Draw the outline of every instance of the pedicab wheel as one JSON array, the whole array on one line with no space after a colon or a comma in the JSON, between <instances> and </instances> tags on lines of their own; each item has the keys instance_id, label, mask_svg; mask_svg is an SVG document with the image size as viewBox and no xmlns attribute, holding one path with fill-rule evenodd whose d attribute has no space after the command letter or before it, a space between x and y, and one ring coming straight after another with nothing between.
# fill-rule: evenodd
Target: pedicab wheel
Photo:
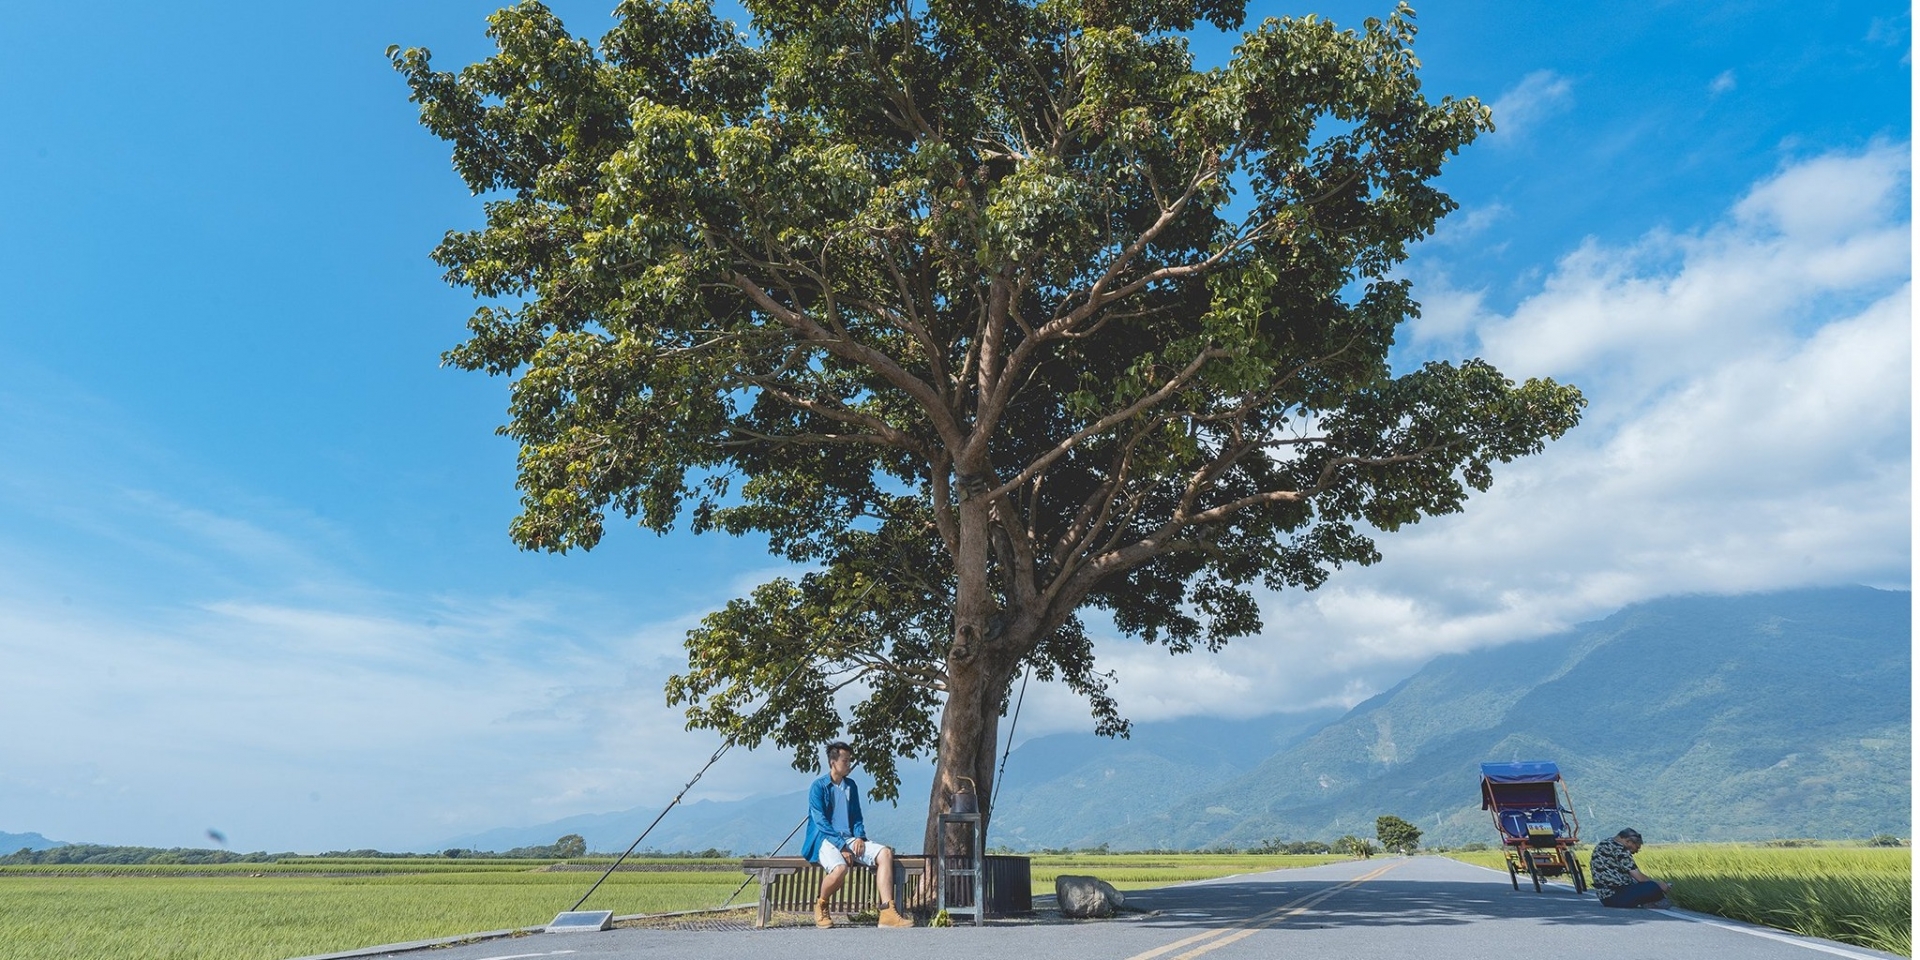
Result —
<instances>
[{"instance_id":1,"label":"pedicab wheel","mask_svg":"<svg viewBox=\"0 0 1920 960\"><path fill-rule=\"evenodd\" d=\"M1528 872L1536 893L1543 891L1543 885L1538 866L1534 863L1532 852L1528 851L1526 855Z\"/></svg>"},{"instance_id":2,"label":"pedicab wheel","mask_svg":"<svg viewBox=\"0 0 1920 960\"><path fill-rule=\"evenodd\" d=\"M1572 881L1577 894L1584 894L1587 885L1579 862L1570 851L1567 856L1569 870L1572 875Z\"/></svg>"},{"instance_id":3,"label":"pedicab wheel","mask_svg":"<svg viewBox=\"0 0 1920 960\"><path fill-rule=\"evenodd\" d=\"M1517 870L1514 860L1508 859L1506 863L1513 889L1518 892L1519 886L1517 876Z\"/></svg>"}]
</instances>

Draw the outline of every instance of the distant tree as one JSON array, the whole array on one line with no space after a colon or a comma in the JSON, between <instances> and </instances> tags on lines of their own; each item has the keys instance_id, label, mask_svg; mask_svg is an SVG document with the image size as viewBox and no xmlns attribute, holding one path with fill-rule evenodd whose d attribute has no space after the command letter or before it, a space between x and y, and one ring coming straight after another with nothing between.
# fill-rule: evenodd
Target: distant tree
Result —
<instances>
[{"instance_id":1,"label":"distant tree","mask_svg":"<svg viewBox=\"0 0 1920 960\"><path fill-rule=\"evenodd\" d=\"M273 854L262 851L242 854L229 851L186 848L155 848L76 844L69 844L38 851L23 848L20 852L0 858L0 864L69 864L114 865L163 864L187 865L247 862L267 862L293 857L290 853Z\"/></svg>"},{"instance_id":2,"label":"distant tree","mask_svg":"<svg viewBox=\"0 0 1920 960\"><path fill-rule=\"evenodd\" d=\"M1370 858L1375 851L1371 840L1351 835L1344 835L1333 844L1334 849L1358 858Z\"/></svg>"},{"instance_id":3,"label":"distant tree","mask_svg":"<svg viewBox=\"0 0 1920 960\"><path fill-rule=\"evenodd\" d=\"M1384 849L1398 851L1404 854L1411 854L1418 846L1422 831L1406 820L1392 815L1382 815L1376 819L1376 835Z\"/></svg>"},{"instance_id":4,"label":"distant tree","mask_svg":"<svg viewBox=\"0 0 1920 960\"><path fill-rule=\"evenodd\" d=\"M1332 849L1327 843L1315 840L1301 841L1289 841L1282 838L1270 838L1260 842L1251 852L1267 854L1311 855L1326 854Z\"/></svg>"},{"instance_id":5,"label":"distant tree","mask_svg":"<svg viewBox=\"0 0 1920 960\"><path fill-rule=\"evenodd\" d=\"M569 834L558 839L553 847L553 853L556 858L567 859L582 857L586 855L586 842L582 836L575 834Z\"/></svg>"},{"instance_id":6,"label":"distant tree","mask_svg":"<svg viewBox=\"0 0 1920 960\"><path fill-rule=\"evenodd\" d=\"M612 510L662 533L687 516L694 530L766 536L775 553L816 572L763 585L705 620L688 638L689 669L667 685L693 725L792 749L796 768L816 768L822 741L850 734L879 800L897 795L896 756L936 755L926 834L966 778L991 798L998 722L1020 671L1062 681L1089 701L1098 733L1127 732L1080 615L1093 607L1121 633L1185 653L1261 631L1257 588L1317 587L1336 566L1377 562L1374 534L1459 510L1500 464L1534 453L1578 422L1581 394L1549 380L1516 385L1480 359L1391 370L1395 330L1419 310L1397 266L1456 204L1432 184L1445 161L1491 125L1483 104L1422 94L1410 8L1346 31L1319 17L1268 19L1242 35L1228 63L1197 69L1184 34L1200 23L1240 31L1245 0L1001 0L961 5L870 0L745 0L752 35L715 16L707 0L625 0L599 45L574 37L545 6L527 1L491 16L498 53L455 74L433 70L426 49L390 50L428 129L452 143L453 165L485 206L485 227L449 232L434 254L451 281L485 298L448 363L515 379L507 434L518 441L523 510L510 533L526 549L593 548Z\"/></svg>"},{"instance_id":7,"label":"distant tree","mask_svg":"<svg viewBox=\"0 0 1920 960\"><path fill-rule=\"evenodd\" d=\"M1899 847L1905 845L1905 841L1900 837L1889 834L1879 834L1868 840L1867 845L1871 847Z\"/></svg>"},{"instance_id":8,"label":"distant tree","mask_svg":"<svg viewBox=\"0 0 1920 960\"><path fill-rule=\"evenodd\" d=\"M507 859L539 859L546 860L565 859L570 855L562 852L568 845L569 837L563 837L555 843L551 844L517 847L495 854L489 855ZM581 841L580 848L581 852L572 856L584 855L584 841ZM481 855L476 852L470 852L470 855Z\"/></svg>"}]
</instances>

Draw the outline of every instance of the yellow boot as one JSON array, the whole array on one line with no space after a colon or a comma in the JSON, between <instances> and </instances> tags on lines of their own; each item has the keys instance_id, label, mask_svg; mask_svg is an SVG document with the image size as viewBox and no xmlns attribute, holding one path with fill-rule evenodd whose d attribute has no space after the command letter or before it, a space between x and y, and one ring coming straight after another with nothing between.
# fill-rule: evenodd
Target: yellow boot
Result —
<instances>
[{"instance_id":1,"label":"yellow boot","mask_svg":"<svg viewBox=\"0 0 1920 960\"><path fill-rule=\"evenodd\" d=\"M831 928L834 924L827 910L827 900L817 898L814 909L816 927L823 929Z\"/></svg>"},{"instance_id":2,"label":"yellow boot","mask_svg":"<svg viewBox=\"0 0 1920 960\"><path fill-rule=\"evenodd\" d=\"M878 914L878 924L882 927L914 927L913 921L899 913L893 904L890 903L882 906Z\"/></svg>"}]
</instances>

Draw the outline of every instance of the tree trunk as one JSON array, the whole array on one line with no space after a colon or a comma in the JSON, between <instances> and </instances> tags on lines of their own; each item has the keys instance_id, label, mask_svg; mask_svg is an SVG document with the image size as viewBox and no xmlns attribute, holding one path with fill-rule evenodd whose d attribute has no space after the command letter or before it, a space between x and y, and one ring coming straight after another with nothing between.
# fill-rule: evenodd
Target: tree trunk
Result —
<instances>
[{"instance_id":1,"label":"tree trunk","mask_svg":"<svg viewBox=\"0 0 1920 960\"><path fill-rule=\"evenodd\" d=\"M990 517L987 500L977 495L983 482L962 475L955 571L954 639L946 660L947 692L937 749L937 763L929 800L925 833L926 853L935 852L939 814L952 810L952 798L968 785L977 798L983 838L988 827L1000 704L1009 675L1007 638L991 636L987 625L999 610L989 586ZM967 841L964 829L956 829L946 838L950 850Z\"/></svg>"},{"instance_id":2,"label":"tree trunk","mask_svg":"<svg viewBox=\"0 0 1920 960\"><path fill-rule=\"evenodd\" d=\"M1064 607L1057 596L1050 605L1037 596L1006 597L1007 608L993 593L989 573L994 541L995 508L984 494L995 482L990 464L970 462L971 472L963 470L960 456L953 461L957 495L954 555L955 595L953 613L953 640L945 661L946 699L941 715L936 764L924 832L925 852L930 856L938 849L939 815L951 811L954 798L966 787L976 796L982 847L986 845L994 813L995 763L998 758L998 726L1012 679L1040 641L1061 624L1048 621L1051 610L1077 607L1078 597ZM956 828L945 838L948 851L960 852L970 840L964 828Z\"/></svg>"},{"instance_id":3,"label":"tree trunk","mask_svg":"<svg viewBox=\"0 0 1920 960\"><path fill-rule=\"evenodd\" d=\"M970 787L977 799L983 837L991 819L990 802L997 749L997 729L1004 683L998 676L1000 671L986 669L985 657L975 656L949 666L948 697L942 713L936 769L930 794L924 839L926 852L931 855L937 849L938 815L952 810L953 798L965 787ZM947 850L960 853L969 841L965 829L954 829L947 835Z\"/></svg>"}]
</instances>

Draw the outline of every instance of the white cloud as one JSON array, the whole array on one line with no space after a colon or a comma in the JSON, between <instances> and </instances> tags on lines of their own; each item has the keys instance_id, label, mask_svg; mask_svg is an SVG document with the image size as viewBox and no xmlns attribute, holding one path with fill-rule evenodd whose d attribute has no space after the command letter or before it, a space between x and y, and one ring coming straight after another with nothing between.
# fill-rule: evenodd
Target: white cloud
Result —
<instances>
[{"instance_id":1,"label":"white cloud","mask_svg":"<svg viewBox=\"0 0 1920 960\"><path fill-rule=\"evenodd\" d=\"M1911 298L1906 146L1882 146L1799 161L1757 185L1717 223L1685 236L1656 231L1620 248L1587 241L1509 313L1491 312L1482 292L1422 286L1425 315L1411 331L1417 341L1483 353L1511 377L1551 376L1580 385L1592 404L1582 425L1543 454L1497 470L1494 488L1460 513L1382 537L1383 564L1339 573L1320 591L1266 597L1266 636L1239 641L1218 657L1176 657L1118 640L1101 645L1102 662L1118 672L1121 705L1140 720L1191 714L1246 714L1363 699L1435 654L1481 647L1558 629L1636 601L1683 592L1735 592L1830 584L1906 585L1910 577Z\"/></svg>"},{"instance_id":2,"label":"white cloud","mask_svg":"<svg viewBox=\"0 0 1920 960\"><path fill-rule=\"evenodd\" d=\"M409 558L440 559L386 527L369 532L246 490L221 471L198 466L132 427L125 412L31 369L7 369L0 381L0 445L17 454L0 463L0 669L21 682L0 703L0 830L35 830L64 841L202 845L211 826L238 848L316 850L374 845L392 848L500 826L665 801L720 741L716 734L685 731L683 715L662 703L663 679L684 664L683 634L725 589L740 592L779 569L728 570L743 582L671 587L664 602L533 573L554 563L515 555L506 575L480 558L461 558L460 578L487 581L456 594L392 576ZM783 762L741 752L703 783L699 797L754 793ZM362 538L378 539L389 563L370 565ZM617 548L595 556L596 570L622 569ZM649 566L631 562L624 567L644 586Z\"/></svg>"},{"instance_id":3,"label":"white cloud","mask_svg":"<svg viewBox=\"0 0 1920 960\"><path fill-rule=\"evenodd\" d=\"M1566 110L1571 105L1572 85L1568 79L1550 70L1540 70L1528 74L1516 85L1500 95L1490 106L1494 120L1496 142L1517 140L1543 121Z\"/></svg>"},{"instance_id":4,"label":"white cloud","mask_svg":"<svg viewBox=\"0 0 1920 960\"><path fill-rule=\"evenodd\" d=\"M1910 13L1895 17L1874 17L1870 20L1869 27L1864 37L1868 42L1890 47L1907 47L1910 28Z\"/></svg>"},{"instance_id":5,"label":"white cloud","mask_svg":"<svg viewBox=\"0 0 1920 960\"><path fill-rule=\"evenodd\" d=\"M1486 314L1486 291L1454 287L1444 273L1436 273L1420 288L1420 315L1404 331L1413 343L1428 347L1442 355L1457 355L1462 351Z\"/></svg>"},{"instance_id":6,"label":"white cloud","mask_svg":"<svg viewBox=\"0 0 1920 960\"><path fill-rule=\"evenodd\" d=\"M335 608L236 601L158 613L145 625L0 597L0 659L14 675L47 678L0 697L0 729L33 732L0 740L0 794L7 796L6 815L56 839L192 845L209 826L222 830L236 847L311 850L377 845L392 848L470 831L663 801L720 742L714 733L686 733L680 711L664 706L660 685L669 667L658 654L686 628L684 618L616 636L579 636L560 604L435 601L379 612L348 601ZM698 795L724 797L756 792L779 760L740 753ZM538 656L527 656L527 636L541 637Z\"/></svg>"},{"instance_id":7,"label":"white cloud","mask_svg":"<svg viewBox=\"0 0 1920 960\"><path fill-rule=\"evenodd\" d=\"M1497 203L1457 212L1442 221L1429 242L1443 246L1462 243L1482 235L1490 227L1509 216L1511 212L1505 205Z\"/></svg>"},{"instance_id":8,"label":"white cloud","mask_svg":"<svg viewBox=\"0 0 1920 960\"><path fill-rule=\"evenodd\" d=\"M1734 71L1730 69L1717 75L1708 85L1708 89L1710 97L1716 97L1733 90L1737 87L1737 79Z\"/></svg>"},{"instance_id":9,"label":"white cloud","mask_svg":"<svg viewBox=\"0 0 1920 960\"><path fill-rule=\"evenodd\" d=\"M1758 186L1734 207L1735 222L1750 230L1775 232L1782 238L1801 242L1794 248L1824 254L1831 274L1821 274L1822 279L1860 279L1885 268L1884 260L1868 259L1854 267L1830 262L1835 258L1845 259L1859 248L1849 243L1831 242L1851 233L1863 239L1882 237L1888 227L1904 227L1907 205L1905 192L1910 178L1909 151L1905 145L1881 145L1861 154L1829 154L1798 163Z\"/></svg>"},{"instance_id":10,"label":"white cloud","mask_svg":"<svg viewBox=\"0 0 1920 960\"><path fill-rule=\"evenodd\" d=\"M1906 277L1911 238L1905 217L1905 150L1880 146L1861 155L1821 157L1792 167L1753 189L1722 223L1693 236L1654 231L1632 246L1615 249L1590 241L1562 260L1541 290L1507 316L1486 317L1476 328L1486 357L1513 374L1573 377L1605 398L1593 415L1603 420L1635 410L1648 394L1747 354L1780 350L1811 325L1832 320L1834 305L1852 305Z\"/></svg>"}]
</instances>

